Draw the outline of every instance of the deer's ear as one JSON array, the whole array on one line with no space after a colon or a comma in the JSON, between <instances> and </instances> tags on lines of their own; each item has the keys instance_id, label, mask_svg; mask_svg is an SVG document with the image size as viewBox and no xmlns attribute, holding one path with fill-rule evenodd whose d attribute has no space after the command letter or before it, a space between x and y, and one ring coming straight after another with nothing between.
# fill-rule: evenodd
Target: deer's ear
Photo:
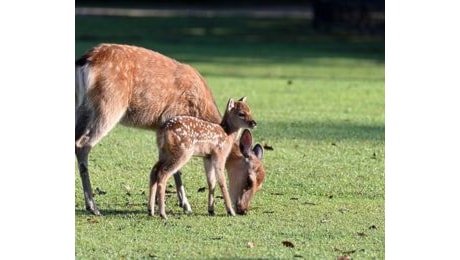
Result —
<instances>
[{"instance_id":1,"label":"deer's ear","mask_svg":"<svg viewBox=\"0 0 460 260\"><path fill-rule=\"evenodd\" d=\"M244 96L242 97L237 101L243 102L246 102L247 97Z\"/></svg>"},{"instance_id":2,"label":"deer's ear","mask_svg":"<svg viewBox=\"0 0 460 260\"><path fill-rule=\"evenodd\" d=\"M228 101L227 106L227 111L230 111L233 107L234 109L235 103L235 102L231 97Z\"/></svg>"},{"instance_id":3,"label":"deer's ear","mask_svg":"<svg viewBox=\"0 0 460 260\"><path fill-rule=\"evenodd\" d=\"M249 157L250 151L252 144L252 136L251 132L247 129L244 129L240 139L239 146L240 150L244 157Z\"/></svg>"},{"instance_id":4,"label":"deer's ear","mask_svg":"<svg viewBox=\"0 0 460 260\"><path fill-rule=\"evenodd\" d=\"M263 158L263 154L264 152L263 148L260 144L256 144L253 149L254 154L261 160Z\"/></svg>"}]
</instances>

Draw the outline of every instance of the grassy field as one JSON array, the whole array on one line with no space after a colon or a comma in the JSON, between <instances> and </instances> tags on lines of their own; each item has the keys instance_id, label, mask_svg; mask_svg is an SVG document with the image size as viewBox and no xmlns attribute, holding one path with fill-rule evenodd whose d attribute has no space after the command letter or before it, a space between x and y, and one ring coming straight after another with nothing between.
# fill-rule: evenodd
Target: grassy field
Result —
<instances>
[{"instance_id":1,"label":"grassy field","mask_svg":"<svg viewBox=\"0 0 460 260\"><path fill-rule=\"evenodd\" d=\"M157 157L154 133L120 126L114 129L90 154L90 173L96 201L104 217L93 217L85 211L80 177L75 167L75 210L76 220L75 255L77 259L141 259L146 258L219 259L263 258L270 259L334 259L338 256L348 255L356 259L385 259L385 113L385 72L383 40L369 37L330 36L315 34L307 21L298 19L202 18L133 18L111 17L76 17L76 57L99 42L112 42L134 44L153 49L192 65L202 73L211 87L221 112L228 98L246 96L258 123L253 133L256 142L273 147L273 150L265 150L264 159L266 178L263 188L256 196L248 216L226 217L222 198L217 200L215 217L207 217L207 193L197 191L206 185L201 159L194 159L185 167L183 178L194 213L186 216L177 205L172 179L168 188L167 207L168 221L147 216L146 208L149 172Z\"/></svg>"}]
</instances>

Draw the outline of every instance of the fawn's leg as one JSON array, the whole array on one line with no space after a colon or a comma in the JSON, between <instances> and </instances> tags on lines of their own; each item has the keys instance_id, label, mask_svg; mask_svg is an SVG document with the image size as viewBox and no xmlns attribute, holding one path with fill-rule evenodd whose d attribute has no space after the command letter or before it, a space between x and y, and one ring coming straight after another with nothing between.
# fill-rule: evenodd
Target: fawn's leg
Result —
<instances>
[{"instance_id":1,"label":"fawn's leg","mask_svg":"<svg viewBox=\"0 0 460 260\"><path fill-rule=\"evenodd\" d=\"M192 211L191 207L187 198L184 186L183 186L181 177L182 173L179 171L178 171L173 175L174 177L176 188L179 204L184 210L187 213L191 213Z\"/></svg>"},{"instance_id":2,"label":"fawn's leg","mask_svg":"<svg viewBox=\"0 0 460 260\"><path fill-rule=\"evenodd\" d=\"M166 183L170 176L169 172L165 171L159 171L158 178L158 204L159 214L163 219L167 219L167 216L165 210L165 199Z\"/></svg>"},{"instance_id":3,"label":"fawn's leg","mask_svg":"<svg viewBox=\"0 0 460 260\"><path fill-rule=\"evenodd\" d=\"M216 215L215 214L214 207L215 201L214 197L216 182L216 176L215 167L213 166L213 162L211 158L203 158L205 170L208 186L208 214L212 216Z\"/></svg>"},{"instance_id":4,"label":"fawn's leg","mask_svg":"<svg viewBox=\"0 0 460 260\"><path fill-rule=\"evenodd\" d=\"M158 161L154 166L151 171L150 176L149 190L148 207L148 212L149 216L153 216L154 214L155 203L157 191L158 177L158 172L160 168L161 170L161 161Z\"/></svg>"},{"instance_id":5,"label":"fawn's leg","mask_svg":"<svg viewBox=\"0 0 460 260\"><path fill-rule=\"evenodd\" d=\"M235 214L229 194L226 184L226 181L224 173L225 160L224 160L214 163L213 165L215 168L216 173L218 181L222 194L224 198L224 201L228 215L235 216Z\"/></svg>"},{"instance_id":6,"label":"fawn's leg","mask_svg":"<svg viewBox=\"0 0 460 260\"><path fill-rule=\"evenodd\" d=\"M167 219L165 208L165 198L166 184L168 179L177 171L184 165L189 161L193 154L193 151L183 150L177 150L173 153L168 156L160 156L160 158L166 158L165 162L162 165L158 170L157 180L158 186L158 200L159 214L163 219Z\"/></svg>"}]
</instances>

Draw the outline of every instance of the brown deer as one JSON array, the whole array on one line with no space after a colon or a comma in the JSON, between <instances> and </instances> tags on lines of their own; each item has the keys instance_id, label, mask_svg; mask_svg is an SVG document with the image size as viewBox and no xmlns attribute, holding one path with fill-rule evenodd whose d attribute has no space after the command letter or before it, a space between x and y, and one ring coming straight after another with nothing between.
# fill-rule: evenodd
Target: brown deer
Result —
<instances>
[{"instance_id":1,"label":"brown deer","mask_svg":"<svg viewBox=\"0 0 460 260\"><path fill-rule=\"evenodd\" d=\"M245 97L237 101L229 99L221 124L217 124L189 116L177 116L167 121L162 127L157 130L157 144L159 152L159 160L154 167L151 173L150 180L150 187L148 209L150 215L154 215L155 198L158 188L158 203L160 216L165 219L167 218L165 210L165 196L166 182L174 173L188 162L192 156L196 156L203 157L207 180L209 193L208 198L208 213L214 216L214 196L216 177L223 195L226 208L229 215L235 216L230 197L227 189L224 171L226 160L231 150L241 128L253 128L257 125L253 119Z\"/></svg>"},{"instance_id":2,"label":"brown deer","mask_svg":"<svg viewBox=\"0 0 460 260\"><path fill-rule=\"evenodd\" d=\"M76 75L75 98L75 151L82 183L86 209L93 214L102 215L94 201L88 167L88 157L91 150L118 123L128 126L151 130L155 130L166 121L175 116L184 115L192 116L215 123L220 123L222 119L211 92L202 76L192 67L153 51L135 46L115 44L100 44L91 49L76 61L75 68ZM258 187L263 180L265 173L262 164L261 157L255 156L244 157L238 146L234 144L226 164L230 186L230 195L234 203L247 205L253 196L244 196L240 187L244 186L248 189L254 189L246 186L254 172L260 182L250 187ZM187 212L191 211L180 176L180 170L174 175L179 203ZM237 214L245 214L248 208L237 208Z\"/></svg>"}]
</instances>

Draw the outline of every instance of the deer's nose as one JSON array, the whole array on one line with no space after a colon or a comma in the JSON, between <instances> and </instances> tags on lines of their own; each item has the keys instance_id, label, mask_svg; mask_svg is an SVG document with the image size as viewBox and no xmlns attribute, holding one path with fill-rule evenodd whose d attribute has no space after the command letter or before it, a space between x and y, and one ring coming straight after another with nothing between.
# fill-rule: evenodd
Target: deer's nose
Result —
<instances>
[{"instance_id":1,"label":"deer's nose","mask_svg":"<svg viewBox=\"0 0 460 260\"><path fill-rule=\"evenodd\" d=\"M247 209L238 209L237 212L237 214L242 215L247 215L248 211Z\"/></svg>"},{"instance_id":2,"label":"deer's nose","mask_svg":"<svg viewBox=\"0 0 460 260\"><path fill-rule=\"evenodd\" d=\"M253 120L249 122L249 126L252 128L255 128L257 125L257 123Z\"/></svg>"}]
</instances>

